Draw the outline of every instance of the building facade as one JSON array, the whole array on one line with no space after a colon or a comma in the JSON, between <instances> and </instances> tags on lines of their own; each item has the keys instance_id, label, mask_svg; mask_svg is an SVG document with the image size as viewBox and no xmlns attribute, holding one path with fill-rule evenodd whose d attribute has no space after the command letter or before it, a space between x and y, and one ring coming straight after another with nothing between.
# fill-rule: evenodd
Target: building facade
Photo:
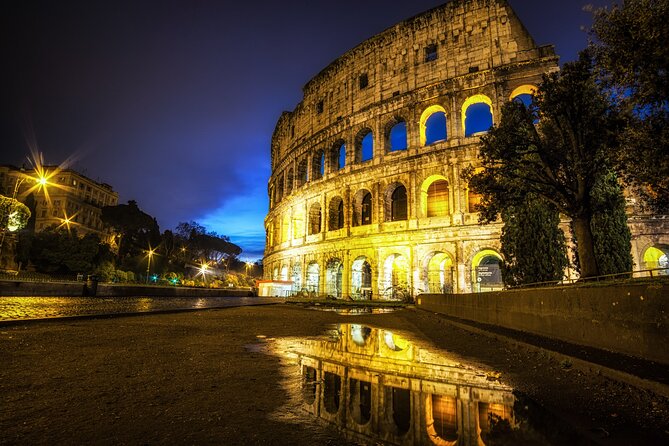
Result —
<instances>
[{"instance_id":1,"label":"building facade","mask_svg":"<svg viewBox=\"0 0 669 446\"><path fill-rule=\"evenodd\" d=\"M12 166L5 165L0 167L0 191L3 195L11 197L16 189L16 198L30 207L33 214L35 229L38 232L50 227L67 225L71 228L76 228L78 235L82 236L91 233L95 233L105 238L109 233L101 221L102 207L118 205L118 193L108 184L95 181L71 169L61 169L56 166L43 166L44 173L48 178L47 184L41 188L36 186L35 179L39 177L38 173L33 170L22 170Z\"/></svg>"},{"instance_id":2,"label":"building facade","mask_svg":"<svg viewBox=\"0 0 669 446\"><path fill-rule=\"evenodd\" d=\"M265 279L293 281L293 289L340 297L400 298L425 292L473 292L500 288L499 224L480 225L474 207L478 199L459 176L464 168L478 164L479 137L496 122L503 103L512 100L529 101L543 74L558 70L558 59L551 46L538 47L505 0L454 0L400 23L367 40L335 60L305 85L303 99L292 112L283 112L272 137L271 156L272 173L268 185L270 209L266 219ZM639 246L635 237L635 260L639 266L647 246L661 246L657 238L667 233L665 222L648 229L648 219L642 221L645 247Z\"/></svg>"}]
</instances>

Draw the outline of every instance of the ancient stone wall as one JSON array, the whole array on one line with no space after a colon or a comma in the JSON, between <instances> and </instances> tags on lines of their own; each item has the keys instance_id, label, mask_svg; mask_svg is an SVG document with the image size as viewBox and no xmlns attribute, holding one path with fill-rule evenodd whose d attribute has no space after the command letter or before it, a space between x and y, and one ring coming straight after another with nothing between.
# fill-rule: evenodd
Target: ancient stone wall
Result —
<instances>
[{"instance_id":1,"label":"ancient stone wall","mask_svg":"<svg viewBox=\"0 0 669 446\"><path fill-rule=\"evenodd\" d=\"M477 163L479 135L497 121L502 104L512 99L527 100L545 73L559 69L553 47L538 47L505 0L455 0L398 24L358 45L325 68L304 86L304 98L292 112L285 112L279 119L271 142L272 172L268 185L270 209L265 221L267 237L264 263L266 279L293 280L295 290L342 297L403 298L425 292L466 292L496 289L502 287L498 268L499 224L479 226L474 208L477 198L460 178L461 170Z\"/></svg>"}]
</instances>

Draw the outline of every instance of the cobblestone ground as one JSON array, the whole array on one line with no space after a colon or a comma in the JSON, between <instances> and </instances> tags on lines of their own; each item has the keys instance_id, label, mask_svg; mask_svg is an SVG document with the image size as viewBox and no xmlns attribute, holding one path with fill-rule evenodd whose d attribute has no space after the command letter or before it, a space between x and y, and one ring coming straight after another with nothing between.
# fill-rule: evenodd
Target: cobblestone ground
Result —
<instances>
[{"instance_id":1,"label":"cobblestone ground","mask_svg":"<svg viewBox=\"0 0 669 446\"><path fill-rule=\"evenodd\" d=\"M215 308L253 305L282 302L282 299L249 297L219 297L187 298L159 297L115 297L111 298L95 297L0 297L0 321L37 319L63 317L134 313L145 313L171 310Z\"/></svg>"}]
</instances>

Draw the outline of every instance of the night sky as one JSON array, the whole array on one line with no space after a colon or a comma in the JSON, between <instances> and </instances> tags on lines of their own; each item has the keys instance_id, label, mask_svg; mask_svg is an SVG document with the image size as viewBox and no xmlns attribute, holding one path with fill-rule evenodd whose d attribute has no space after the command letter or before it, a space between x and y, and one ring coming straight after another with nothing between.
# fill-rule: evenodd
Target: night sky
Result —
<instances>
[{"instance_id":1,"label":"night sky","mask_svg":"<svg viewBox=\"0 0 669 446\"><path fill-rule=\"evenodd\" d=\"M111 184L120 195L120 203L134 198L142 209L157 218L162 230L172 229L181 221L197 220L211 230L228 236L244 249L243 259L260 259L264 245L263 220L268 207L267 180L270 174L270 138L282 110L292 110L301 99L301 87L324 67L355 45L400 21L444 2L424 0L393 2L377 0L301 1L124 1L55 1L7 0L2 8L2 69L1 164L21 165L33 147L44 153L45 163L56 164L72 158L71 167L96 180ZM582 28L590 24L590 14L582 11L584 3L604 4L608 1L568 0L510 0L511 5L539 44L554 44L562 62L572 60L588 40Z\"/></svg>"}]
</instances>

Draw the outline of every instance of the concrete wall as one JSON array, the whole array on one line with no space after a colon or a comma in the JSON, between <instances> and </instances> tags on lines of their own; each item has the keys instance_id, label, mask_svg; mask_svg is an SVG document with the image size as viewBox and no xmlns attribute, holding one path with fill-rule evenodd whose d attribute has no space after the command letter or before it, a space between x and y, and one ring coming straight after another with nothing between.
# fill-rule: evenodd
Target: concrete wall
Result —
<instances>
[{"instance_id":1,"label":"concrete wall","mask_svg":"<svg viewBox=\"0 0 669 446\"><path fill-rule=\"evenodd\" d=\"M648 284L573 288L534 289L474 294L422 295L417 298L417 303L420 308L459 318L532 333L569 342L617 352L669 364L669 283Z\"/></svg>"},{"instance_id":2,"label":"concrete wall","mask_svg":"<svg viewBox=\"0 0 669 446\"><path fill-rule=\"evenodd\" d=\"M204 297L247 296L251 295L250 290L193 288L179 287L160 287L136 285L116 285L99 283L95 295L101 297L144 296L189 297ZM78 296L87 295L86 282L50 283L37 283L17 281L0 281L0 296Z\"/></svg>"}]
</instances>

